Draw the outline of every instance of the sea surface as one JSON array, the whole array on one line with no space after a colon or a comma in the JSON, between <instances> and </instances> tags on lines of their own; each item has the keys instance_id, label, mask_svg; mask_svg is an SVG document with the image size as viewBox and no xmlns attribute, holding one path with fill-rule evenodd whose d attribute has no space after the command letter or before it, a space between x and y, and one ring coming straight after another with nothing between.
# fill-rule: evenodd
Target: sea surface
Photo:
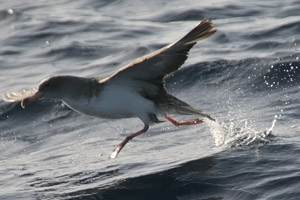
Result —
<instances>
[{"instance_id":1,"label":"sea surface","mask_svg":"<svg viewBox=\"0 0 300 200\"><path fill-rule=\"evenodd\" d=\"M94 200L98 199L147 200L159 199L170 200L300 200L300 0L295 0L213 0L168 0L164 1L150 0L87 0L83 1L47 0L0 0L0 94L37 87L40 81L52 75L72 75L88 77L105 77L136 58L154 51L180 38L205 18L213 19L217 33L194 46L187 60L180 70L166 78L168 92L215 117L218 123L205 123L192 126L176 127L167 122L152 126L148 131L129 142L116 159L108 159L112 149L131 133L139 130L144 126L138 118L114 120L94 118L76 113L57 100L41 100L28 106L24 111L18 103L10 103L0 100L0 200L51 200L55 199ZM172 116L179 120L190 119L189 116Z\"/></svg>"}]
</instances>

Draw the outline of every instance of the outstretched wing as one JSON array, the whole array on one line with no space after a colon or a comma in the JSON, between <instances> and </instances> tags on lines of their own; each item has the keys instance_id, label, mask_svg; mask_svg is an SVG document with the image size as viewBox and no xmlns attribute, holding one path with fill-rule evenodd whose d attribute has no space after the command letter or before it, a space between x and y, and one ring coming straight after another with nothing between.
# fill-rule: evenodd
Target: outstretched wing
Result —
<instances>
[{"instance_id":1,"label":"outstretched wing","mask_svg":"<svg viewBox=\"0 0 300 200\"><path fill-rule=\"evenodd\" d=\"M208 37L215 33L217 31L213 27L211 20L205 19L200 23L192 30L182 38L176 42L170 44L152 53L137 59L125 66L121 68L114 74L106 78L101 80L100 82L105 82L111 84L125 85L140 91L146 92L150 95L154 95L165 91L164 86L164 77L169 74L175 71L184 63L188 56L189 51L198 41Z\"/></svg>"},{"instance_id":2,"label":"outstretched wing","mask_svg":"<svg viewBox=\"0 0 300 200\"><path fill-rule=\"evenodd\" d=\"M23 100L24 99L32 96L36 93L37 89L33 88L31 89L25 89L19 92L15 92L7 93L2 96L2 99L7 102L18 102Z\"/></svg>"}]
</instances>

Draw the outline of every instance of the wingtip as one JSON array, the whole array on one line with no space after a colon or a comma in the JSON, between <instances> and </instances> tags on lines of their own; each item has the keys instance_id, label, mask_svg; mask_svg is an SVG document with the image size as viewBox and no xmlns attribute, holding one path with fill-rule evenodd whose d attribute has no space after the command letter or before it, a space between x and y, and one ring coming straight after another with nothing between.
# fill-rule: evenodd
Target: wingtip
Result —
<instances>
[{"instance_id":1,"label":"wingtip","mask_svg":"<svg viewBox=\"0 0 300 200\"><path fill-rule=\"evenodd\" d=\"M212 20L208 18L205 18L186 35L179 41L181 44L185 44L187 45L192 44L198 42L198 41L206 38L209 37L214 34L217 30L215 29L214 28Z\"/></svg>"},{"instance_id":2,"label":"wingtip","mask_svg":"<svg viewBox=\"0 0 300 200\"><path fill-rule=\"evenodd\" d=\"M209 33L213 34L217 31L214 27L213 20L214 19L206 18L202 20L196 27L200 26L205 27L207 28L208 32Z\"/></svg>"}]
</instances>

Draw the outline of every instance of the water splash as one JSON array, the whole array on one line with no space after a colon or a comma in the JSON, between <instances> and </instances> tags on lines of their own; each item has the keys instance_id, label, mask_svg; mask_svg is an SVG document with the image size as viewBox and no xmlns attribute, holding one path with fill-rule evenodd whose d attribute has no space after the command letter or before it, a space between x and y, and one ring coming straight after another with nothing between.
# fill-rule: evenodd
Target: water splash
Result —
<instances>
[{"instance_id":1,"label":"water splash","mask_svg":"<svg viewBox=\"0 0 300 200\"><path fill-rule=\"evenodd\" d=\"M273 119L271 127L264 131L261 131L255 130L249 121L245 119L240 121L232 120L228 122L221 122L223 123L214 122L210 120L205 120L205 121L208 125L210 127L211 133L215 141L215 145L218 146L224 145L233 147L238 146L246 146L269 142L269 136L271 135L276 123L278 117L276 114Z\"/></svg>"},{"instance_id":2,"label":"water splash","mask_svg":"<svg viewBox=\"0 0 300 200\"><path fill-rule=\"evenodd\" d=\"M210 127L210 129L211 133L215 141L215 145L218 146L220 146L224 144L225 140L225 135L227 134L223 134L226 132L223 126L217 122L210 120L205 118L205 119L202 120Z\"/></svg>"}]
</instances>

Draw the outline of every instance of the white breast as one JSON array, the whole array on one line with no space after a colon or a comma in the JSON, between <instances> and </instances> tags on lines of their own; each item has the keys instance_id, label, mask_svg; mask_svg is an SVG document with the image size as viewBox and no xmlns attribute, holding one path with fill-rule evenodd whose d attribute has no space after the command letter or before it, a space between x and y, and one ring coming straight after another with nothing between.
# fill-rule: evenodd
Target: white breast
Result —
<instances>
[{"instance_id":1,"label":"white breast","mask_svg":"<svg viewBox=\"0 0 300 200\"><path fill-rule=\"evenodd\" d=\"M130 88L125 87L107 86L100 92L98 96L93 97L89 99L85 98L75 99L65 99L64 102L70 107L78 112L93 116L107 118L119 118L138 117L147 124L149 121L148 113L155 113L155 106L153 102L144 98L134 91L130 91Z\"/></svg>"}]
</instances>

